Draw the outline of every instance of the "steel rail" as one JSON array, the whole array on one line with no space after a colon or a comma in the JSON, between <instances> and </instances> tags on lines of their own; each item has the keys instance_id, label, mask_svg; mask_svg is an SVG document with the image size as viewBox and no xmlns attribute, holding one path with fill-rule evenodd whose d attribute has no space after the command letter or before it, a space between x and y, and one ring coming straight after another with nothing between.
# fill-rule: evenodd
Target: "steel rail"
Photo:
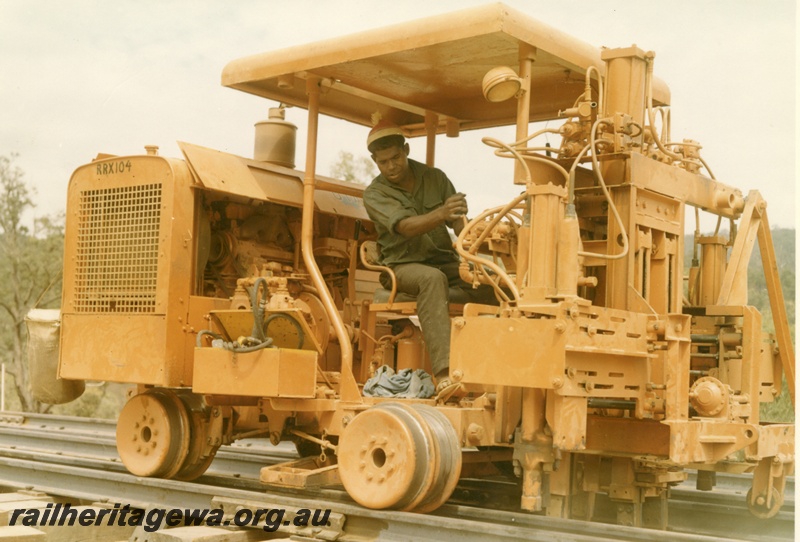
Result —
<instances>
[{"instance_id":1,"label":"steel rail","mask_svg":"<svg viewBox=\"0 0 800 542\"><path fill-rule=\"evenodd\" d=\"M778 516L768 521L762 521L750 516L746 508L743 495L729 493L723 496L701 492L685 490L681 496L672 496L669 501L670 528L673 532L700 534L718 539L726 531L737 532L737 539L775 541L792 539L794 519L793 500L788 499ZM463 510L468 518L482 513L481 507L494 510L515 511L520 496L506 493L503 488L487 487L476 490L469 487L472 480L461 481L449 505L440 509L438 513L445 513L449 510ZM264 489L257 476L239 478L216 472L212 469L197 481L204 486L250 491L263 493ZM340 504L352 502L345 491L333 489L319 489L314 492L315 497ZM270 489L273 499L279 500L286 496L308 496L299 490L285 489ZM57 456L57 460L77 466L100 470L102 465L86 460L76 462ZM48 458L37 457L32 453L25 454L20 452L15 457L41 461ZM614 523L613 514L597 515L596 521ZM126 473L119 465L116 472ZM604 495L597 495L602 500L608 500ZM481 497L476 503L475 498L479 493ZM610 501L606 505L614 506Z\"/></svg>"},{"instance_id":2,"label":"steel rail","mask_svg":"<svg viewBox=\"0 0 800 542\"><path fill-rule=\"evenodd\" d=\"M652 540L654 535L665 542L696 540L700 541L733 540L737 539L640 529L622 526L552 518L521 513L486 510L454 505L444 505L434 516L392 511L371 510L349 503L227 488L202 484L138 477L125 473L101 471L78 466L49 464L44 469L41 462L0 456L0 481L7 487L40 491L48 494L87 501L127 504L137 508L209 509L221 507L231 514L238 508L286 509L287 514L303 509L331 509L330 525L314 533L289 525L281 525L279 531L290 534L347 542L372 538L384 540L458 540L464 542L492 540L573 541L622 541L643 542Z\"/></svg>"},{"instance_id":3,"label":"steel rail","mask_svg":"<svg viewBox=\"0 0 800 542\"><path fill-rule=\"evenodd\" d=\"M113 440L114 424L101 423L102 431L93 431L90 424L64 422L61 432L51 430L62 420L37 419L24 424L7 424L0 420L0 461L22 461L38 466L40 472L59 472L64 468L74 468L134 479L140 484L185 484L175 481L136 478L126 473L117 455ZM794 501L792 497L793 477L787 485L787 499L778 517L765 521L750 517L745 505L744 496L749 486L749 477L740 475L718 475L717 486L713 492L700 492L691 488L691 479L674 489L669 501L670 529L718 538L721 532L735 532L737 537L753 540L786 540L792 538L794 515ZM216 488L212 492L215 496L225 491L242 491L264 496L265 487L258 480L261 466L298 457L288 442L276 448L256 440L221 448L209 471L190 487ZM475 480L463 480L449 502L436 513L466 518L481 518L485 514L512 514L507 520L513 523L520 521L514 515L518 501L513 483L493 484ZM336 507L355 506L344 491L333 489L316 490L313 497ZM270 490L267 499L283 502L287 499L298 499L307 503L310 495L299 490ZM0 480L15 487L25 487L36 480L26 477L7 477L3 474ZM83 499L87 496L62 493L73 488L91 487L79 481L69 483L55 494ZM114 493L92 491L89 500L114 499ZM566 521L560 519L522 514L522 518L539 517L539 521ZM711 517L722 518L716 527L708 528ZM47 492L55 487L36 485L37 490ZM130 501L135 494L127 491L122 493ZM576 521L583 526L603 524ZM175 502L185 498L179 490ZM644 530L651 537L655 531ZM417 519L428 516L412 515ZM597 540L597 532L591 535Z\"/></svg>"},{"instance_id":4,"label":"steel rail","mask_svg":"<svg viewBox=\"0 0 800 542\"><path fill-rule=\"evenodd\" d=\"M94 434L107 434L114 435L116 427L114 420L95 418L89 418L48 414L15 412L11 411L2 411L0 415L0 427L17 427L23 429L46 431L50 433L58 433L62 432L73 434L77 433Z\"/></svg>"},{"instance_id":5,"label":"steel rail","mask_svg":"<svg viewBox=\"0 0 800 542\"><path fill-rule=\"evenodd\" d=\"M669 514L679 519L675 526L682 531L712 536L721 530L735 531L737 537L747 540L794 540L794 513L793 504L789 508L785 502L784 506L775 517L765 520L751 516L746 507L734 507L724 503L704 501L700 507L697 501L679 499L670 500L669 507ZM740 498L744 503L744 494ZM743 521L743 516L748 519ZM791 511L786 510L791 507Z\"/></svg>"},{"instance_id":6,"label":"steel rail","mask_svg":"<svg viewBox=\"0 0 800 542\"><path fill-rule=\"evenodd\" d=\"M125 468L120 460L113 437L94 437L84 434L50 433L6 427L0 429L0 455L13 456L42 457L49 463L73 464L77 461L84 465L94 461L96 468L125 472ZM268 452L262 449L228 446L219 449L207 473L221 479L245 479L258 480L262 467L298 458L295 451L284 446Z\"/></svg>"},{"instance_id":7,"label":"steel rail","mask_svg":"<svg viewBox=\"0 0 800 542\"><path fill-rule=\"evenodd\" d=\"M24 429L17 427L0 427L0 455L30 458L39 457L50 463L93 465L97 468L125 472L117 453L112 435L108 434L104 438L92 437L85 434L73 434L44 432L35 425ZM260 469L265 466L297 458L297 454L289 443L274 446L256 441L250 445L221 447L204 478L210 483L246 489L257 489L262 487L259 481ZM679 501L690 503L680 509L690 511L713 505L744 511L744 499L751 482L748 476L728 474L718 476L714 491L701 492L692 488L689 480L671 490L670 506L677 506ZM475 480L462 480L452 499L457 502L483 505L492 508L516 509L517 496L512 484L492 483ZM794 510L793 477L787 481L784 509L791 514Z\"/></svg>"},{"instance_id":8,"label":"steel rail","mask_svg":"<svg viewBox=\"0 0 800 542\"><path fill-rule=\"evenodd\" d=\"M83 418L48 414L9 412L0 412L0 445L21 446L26 442L69 442L77 444L72 449L85 445L87 450L91 449L90 442L101 443L112 446L97 455L117 458L115 439L116 424L113 420L94 418ZM297 455L292 444L285 442L274 447L267 439L245 439L221 447L214 462L221 463L228 458L232 462L241 460L254 462L265 461L262 465L273 464L279 461L295 459ZM727 473L717 473L713 491L704 493L729 492L741 492L743 496L751 486L752 478L747 475ZM695 491L696 473L688 470L688 479L671 490L675 494ZM794 496L794 476L788 476L786 482L786 497ZM59 450L66 452L58 443Z\"/></svg>"}]
</instances>

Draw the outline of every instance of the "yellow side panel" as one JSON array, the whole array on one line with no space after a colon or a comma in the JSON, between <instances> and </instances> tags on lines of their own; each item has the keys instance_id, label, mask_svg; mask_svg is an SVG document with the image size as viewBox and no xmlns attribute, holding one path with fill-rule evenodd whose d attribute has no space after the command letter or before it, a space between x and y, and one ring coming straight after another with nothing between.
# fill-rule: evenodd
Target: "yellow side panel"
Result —
<instances>
[{"instance_id":1,"label":"yellow side panel","mask_svg":"<svg viewBox=\"0 0 800 542\"><path fill-rule=\"evenodd\" d=\"M195 174L201 181L205 187L227 193L239 195L258 200L269 200L263 187L256 181L243 159L235 155L186 143L180 142L179 146L190 164ZM302 187L295 178L285 182L294 189L295 195L302 203Z\"/></svg>"},{"instance_id":2,"label":"yellow side panel","mask_svg":"<svg viewBox=\"0 0 800 542\"><path fill-rule=\"evenodd\" d=\"M266 397L311 398L315 397L317 357L317 352L290 349L268 348L249 353L239 353L235 354L220 348L195 348L193 380L193 391L197 393Z\"/></svg>"},{"instance_id":3,"label":"yellow side panel","mask_svg":"<svg viewBox=\"0 0 800 542\"><path fill-rule=\"evenodd\" d=\"M169 376L166 372L166 317L162 315L85 315L63 314L62 319L60 377L68 379L94 380L163 385L179 385L179 382L169 382Z\"/></svg>"},{"instance_id":4,"label":"yellow side panel","mask_svg":"<svg viewBox=\"0 0 800 542\"><path fill-rule=\"evenodd\" d=\"M556 332L554 320L538 320L522 318L495 318L473 317L464 319L464 326L460 328L454 325L451 346L451 375L456 369L463 373L462 382L537 388L552 388L554 379L563 378L565 359L565 334Z\"/></svg>"}]
</instances>

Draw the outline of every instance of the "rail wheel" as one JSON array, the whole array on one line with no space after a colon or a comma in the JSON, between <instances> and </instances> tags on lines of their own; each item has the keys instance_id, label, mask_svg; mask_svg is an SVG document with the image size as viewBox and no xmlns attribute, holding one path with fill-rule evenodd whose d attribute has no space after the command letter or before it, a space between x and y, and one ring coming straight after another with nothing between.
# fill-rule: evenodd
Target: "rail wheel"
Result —
<instances>
[{"instance_id":1,"label":"rail wheel","mask_svg":"<svg viewBox=\"0 0 800 542\"><path fill-rule=\"evenodd\" d=\"M770 493L770 499L767 499L767 494L761 494L752 500L752 488L749 489L746 498L749 511L756 517L762 519L766 519L774 517L779 511L783 504L784 498L777 489L773 487Z\"/></svg>"},{"instance_id":2,"label":"rail wheel","mask_svg":"<svg viewBox=\"0 0 800 542\"><path fill-rule=\"evenodd\" d=\"M398 403L382 403L356 416L340 437L337 455L341 480L349 495L362 506L375 509L389 508L407 511L428 512L437 508L451 496L460 475L462 458L458 436L446 417L435 409L425 405L409 405Z\"/></svg>"},{"instance_id":3,"label":"rail wheel","mask_svg":"<svg viewBox=\"0 0 800 542\"><path fill-rule=\"evenodd\" d=\"M132 397L125 405L120 413L117 425L116 436L117 448L123 463L129 472L138 476L172 478L180 471L189 452L190 432L190 423L188 413L184 404L174 392L164 389L150 389L143 393Z\"/></svg>"},{"instance_id":4,"label":"rail wheel","mask_svg":"<svg viewBox=\"0 0 800 542\"><path fill-rule=\"evenodd\" d=\"M206 471L212 462L219 446L209 447L207 443L209 432L209 422L210 410L201 397L192 393L181 393L178 398L183 402L187 409L189 425L189 436L188 453L180 469L173 477L178 480L189 481L196 479Z\"/></svg>"},{"instance_id":5,"label":"rail wheel","mask_svg":"<svg viewBox=\"0 0 800 542\"><path fill-rule=\"evenodd\" d=\"M462 457L460 444L458 436L449 420L440 412L431 406L423 405L413 405L412 408L419 412L426 421L436 437L435 443L438 444L438 454L439 458L436 464L439 470L436 474L434 482L423 501L414 508L414 512L425 513L435 510L447 501L452 494L458 482L462 465Z\"/></svg>"}]
</instances>

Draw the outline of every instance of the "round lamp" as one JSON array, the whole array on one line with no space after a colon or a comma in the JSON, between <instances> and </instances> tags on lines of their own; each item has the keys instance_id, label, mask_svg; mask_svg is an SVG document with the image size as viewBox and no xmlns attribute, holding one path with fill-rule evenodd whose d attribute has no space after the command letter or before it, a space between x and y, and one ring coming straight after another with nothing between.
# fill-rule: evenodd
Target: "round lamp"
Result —
<instances>
[{"instance_id":1,"label":"round lamp","mask_svg":"<svg viewBox=\"0 0 800 542\"><path fill-rule=\"evenodd\" d=\"M483 79L482 89L484 97L491 102L502 102L518 95L522 87L522 80L513 69L507 66L499 66L488 71Z\"/></svg>"}]
</instances>

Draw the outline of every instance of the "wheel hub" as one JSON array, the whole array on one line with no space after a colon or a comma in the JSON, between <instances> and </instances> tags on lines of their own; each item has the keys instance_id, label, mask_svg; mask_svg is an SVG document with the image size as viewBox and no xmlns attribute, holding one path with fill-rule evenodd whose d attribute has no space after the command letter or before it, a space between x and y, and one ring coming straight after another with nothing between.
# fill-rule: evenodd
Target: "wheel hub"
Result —
<instances>
[{"instance_id":1,"label":"wheel hub","mask_svg":"<svg viewBox=\"0 0 800 542\"><path fill-rule=\"evenodd\" d=\"M402 510L428 511L436 508L448 499L457 482L461 467L461 451L455 431L444 416L433 408L422 405L409 405L398 403L383 403L357 415L341 435L338 451L339 472L344 486L353 499L364 506L375 509L392 508Z\"/></svg>"},{"instance_id":2,"label":"wheel hub","mask_svg":"<svg viewBox=\"0 0 800 542\"><path fill-rule=\"evenodd\" d=\"M123 408L118 419L116 432L117 448L124 465L131 473L139 476L171 478L179 471L188 454L189 438L189 423L187 411L180 399L170 390L149 390L130 399Z\"/></svg>"}]
</instances>

